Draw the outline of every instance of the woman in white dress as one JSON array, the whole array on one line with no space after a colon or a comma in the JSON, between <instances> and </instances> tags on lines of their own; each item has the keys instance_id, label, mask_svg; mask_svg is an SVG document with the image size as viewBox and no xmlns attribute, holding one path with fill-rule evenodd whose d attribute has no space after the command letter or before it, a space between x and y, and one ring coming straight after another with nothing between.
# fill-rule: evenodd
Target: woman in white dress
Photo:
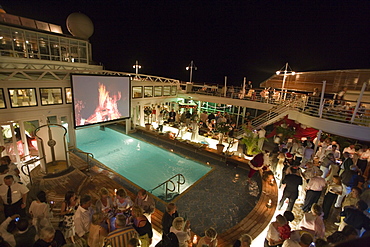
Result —
<instances>
[{"instance_id":1,"label":"woman in white dress","mask_svg":"<svg viewBox=\"0 0 370 247\"><path fill-rule=\"evenodd\" d=\"M37 195L37 200L32 201L32 202L29 209L29 213L31 214L32 218L32 223L36 228L37 232L40 232L39 231L42 227L51 226L50 218L52 217L51 209L50 208L49 204L47 204L46 199L46 194L44 191L40 191Z\"/></svg>"}]
</instances>

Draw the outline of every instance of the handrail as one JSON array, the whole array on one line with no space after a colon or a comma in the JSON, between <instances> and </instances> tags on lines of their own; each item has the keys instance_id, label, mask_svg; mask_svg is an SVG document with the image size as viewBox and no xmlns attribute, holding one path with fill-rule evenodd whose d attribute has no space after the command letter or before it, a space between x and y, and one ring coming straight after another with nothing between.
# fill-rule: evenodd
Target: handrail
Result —
<instances>
[{"instance_id":1,"label":"handrail","mask_svg":"<svg viewBox=\"0 0 370 247\"><path fill-rule=\"evenodd\" d=\"M29 168L29 165L39 161L45 158L43 157L35 157L25 162L24 163L21 167L21 170L24 175L29 177L30 181L31 186L32 185L32 181L31 172ZM27 170L27 174L24 169L26 168Z\"/></svg>"},{"instance_id":2,"label":"handrail","mask_svg":"<svg viewBox=\"0 0 370 247\"><path fill-rule=\"evenodd\" d=\"M157 186L151 190L150 189L150 193L151 193L156 189L164 185L165 185L165 200L167 200L168 196L168 192L172 192L175 191L176 187L175 183L171 180L176 177L177 177L177 185L178 183L177 189L178 194L180 194L180 185L185 184L185 177L181 174L177 174L173 176ZM173 189L169 189L168 187L168 183L171 183L173 185ZM184 179L183 180L181 183L180 178Z\"/></svg>"},{"instance_id":3,"label":"handrail","mask_svg":"<svg viewBox=\"0 0 370 247\"><path fill-rule=\"evenodd\" d=\"M75 153L75 152L83 154L87 155L86 156L86 162L88 165L88 171L90 167L90 160L91 162L90 158L94 159L94 157L93 153L86 152L79 150L74 147L69 147L69 148L68 152Z\"/></svg>"}]
</instances>

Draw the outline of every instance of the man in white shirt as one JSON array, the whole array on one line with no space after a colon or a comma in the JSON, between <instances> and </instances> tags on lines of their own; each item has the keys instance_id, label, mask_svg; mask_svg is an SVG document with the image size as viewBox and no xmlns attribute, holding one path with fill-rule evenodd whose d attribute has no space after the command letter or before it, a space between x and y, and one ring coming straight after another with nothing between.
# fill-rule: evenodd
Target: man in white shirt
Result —
<instances>
[{"instance_id":1,"label":"man in white shirt","mask_svg":"<svg viewBox=\"0 0 370 247\"><path fill-rule=\"evenodd\" d=\"M342 154L345 154L343 153L348 152L350 154L350 158L353 158L354 153L356 152L355 147L355 145L354 144L350 144L349 146L344 148Z\"/></svg>"},{"instance_id":2,"label":"man in white shirt","mask_svg":"<svg viewBox=\"0 0 370 247\"><path fill-rule=\"evenodd\" d=\"M143 211L144 215L148 218L149 221L151 221L151 214L153 214L155 210L155 203L154 199L150 196L146 190L143 189L139 190L139 191L135 201L135 204L139 206Z\"/></svg>"},{"instance_id":3,"label":"man in white shirt","mask_svg":"<svg viewBox=\"0 0 370 247\"><path fill-rule=\"evenodd\" d=\"M336 145L333 145L329 146L326 150L325 155L326 153L325 157L326 156L330 153L333 153L335 160L339 160L341 155L340 151L338 150L338 146Z\"/></svg>"},{"instance_id":4,"label":"man in white shirt","mask_svg":"<svg viewBox=\"0 0 370 247\"><path fill-rule=\"evenodd\" d=\"M320 170L318 170L316 176L311 178L309 182L306 187L306 191L307 189L305 200L302 209L304 212L308 212L311 210L311 206L315 203L317 203L321 195L322 191L326 186L326 180L320 176L324 173Z\"/></svg>"},{"instance_id":5,"label":"man in white shirt","mask_svg":"<svg viewBox=\"0 0 370 247\"><path fill-rule=\"evenodd\" d=\"M16 242L13 234L9 233L7 230L8 226L13 219L14 221L17 217L19 220L19 215L17 214L15 215L10 216L12 217L8 217L1 223L0 228L0 234L3 239L11 246L16 246Z\"/></svg>"},{"instance_id":6,"label":"man in white shirt","mask_svg":"<svg viewBox=\"0 0 370 247\"><path fill-rule=\"evenodd\" d=\"M85 195L81 197L80 201L80 205L76 211L74 217L75 231L78 236L87 239L87 237L90 227L92 219L93 211L91 207L91 196L87 195Z\"/></svg>"},{"instance_id":7,"label":"man in white shirt","mask_svg":"<svg viewBox=\"0 0 370 247\"><path fill-rule=\"evenodd\" d=\"M13 175L6 175L4 178L4 183L0 187L0 195L2 199L4 206L4 211L5 217L10 217L15 214L20 214L22 218L26 216L25 209L27 200L27 196L29 189L24 185L20 183L14 181Z\"/></svg>"}]
</instances>

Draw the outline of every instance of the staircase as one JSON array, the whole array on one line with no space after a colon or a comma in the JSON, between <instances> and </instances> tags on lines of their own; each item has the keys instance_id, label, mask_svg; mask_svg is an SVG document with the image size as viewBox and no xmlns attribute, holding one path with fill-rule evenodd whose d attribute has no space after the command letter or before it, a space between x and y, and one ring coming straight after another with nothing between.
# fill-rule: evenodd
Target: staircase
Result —
<instances>
[{"instance_id":1,"label":"staircase","mask_svg":"<svg viewBox=\"0 0 370 247\"><path fill-rule=\"evenodd\" d=\"M286 115L289 109L289 105L285 103L280 104L282 105L277 105L272 108L268 111L262 114L258 117L252 120L252 123L253 129L260 129L260 128L271 124L277 121Z\"/></svg>"},{"instance_id":2,"label":"staircase","mask_svg":"<svg viewBox=\"0 0 370 247\"><path fill-rule=\"evenodd\" d=\"M289 104L290 106L291 102L284 102L279 105L276 105L268 111L253 119L251 124L253 129L259 129L265 126L269 125L278 121L282 118L287 115L289 108L290 110ZM236 137L236 139L240 139L243 137L244 133L244 129L240 130Z\"/></svg>"}]
</instances>

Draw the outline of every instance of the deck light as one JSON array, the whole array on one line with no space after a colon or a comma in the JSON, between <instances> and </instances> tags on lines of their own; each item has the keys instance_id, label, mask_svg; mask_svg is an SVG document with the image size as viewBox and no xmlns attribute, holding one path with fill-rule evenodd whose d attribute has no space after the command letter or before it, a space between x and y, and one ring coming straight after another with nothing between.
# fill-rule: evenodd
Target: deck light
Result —
<instances>
[{"instance_id":1,"label":"deck light","mask_svg":"<svg viewBox=\"0 0 370 247\"><path fill-rule=\"evenodd\" d=\"M192 81L192 77L193 69L196 70L197 70L197 68L194 64L193 60L192 60L189 65L189 66L186 67L186 70L190 70L190 78L189 83L193 82Z\"/></svg>"},{"instance_id":2,"label":"deck light","mask_svg":"<svg viewBox=\"0 0 370 247\"><path fill-rule=\"evenodd\" d=\"M139 70L140 68L141 70L141 65L139 65L138 60L136 60L136 64L132 66L134 67L132 68L136 68L135 69L136 76L138 74Z\"/></svg>"},{"instance_id":3,"label":"deck light","mask_svg":"<svg viewBox=\"0 0 370 247\"><path fill-rule=\"evenodd\" d=\"M292 70L288 64L287 62L279 71L276 71L276 75L281 75L279 74L283 73L283 79L281 91L282 93L282 95L285 87L285 85L286 79L288 75L294 75L297 73L293 71Z\"/></svg>"}]
</instances>

